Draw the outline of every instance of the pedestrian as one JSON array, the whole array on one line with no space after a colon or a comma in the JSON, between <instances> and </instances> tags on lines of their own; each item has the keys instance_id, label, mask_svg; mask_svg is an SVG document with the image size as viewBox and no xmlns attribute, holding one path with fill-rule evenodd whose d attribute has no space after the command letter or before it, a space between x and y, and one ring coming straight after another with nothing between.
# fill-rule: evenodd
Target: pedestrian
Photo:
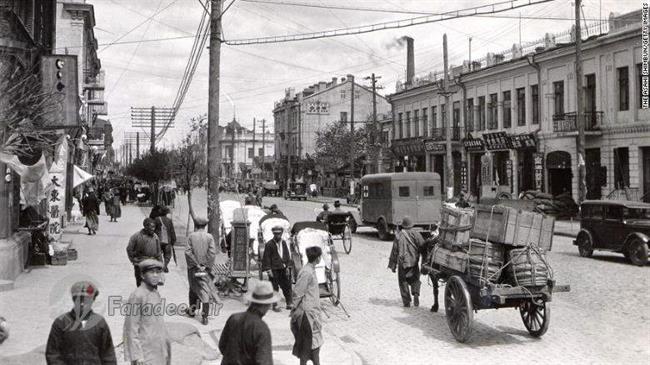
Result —
<instances>
[{"instance_id":1,"label":"pedestrian","mask_svg":"<svg viewBox=\"0 0 650 365\"><path fill-rule=\"evenodd\" d=\"M104 191L103 195L103 199L105 206L106 215L110 215L111 213L111 207L113 199L113 195L110 189L106 188Z\"/></svg>"},{"instance_id":2,"label":"pedestrian","mask_svg":"<svg viewBox=\"0 0 650 365\"><path fill-rule=\"evenodd\" d=\"M135 364L171 365L171 343L164 322L164 316L165 310L159 311L154 309L165 304L156 288L164 284L163 265L160 261L152 259L145 259L138 264L142 282L131 294L126 305L129 309L126 314L123 333L125 361Z\"/></svg>"},{"instance_id":3,"label":"pedestrian","mask_svg":"<svg viewBox=\"0 0 650 365\"><path fill-rule=\"evenodd\" d=\"M194 221L194 225L195 231L189 235L185 253L188 273L189 291L189 300L190 308L187 314L192 317L194 317L198 309L202 308L202 324L207 326L213 287L211 277L211 270L216 257L216 244L212 235L203 230L209 221L203 217L197 217Z\"/></svg>"},{"instance_id":4,"label":"pedestrian","mask_svg":"<svg viewBox=\"0 0 650 365\"><path fill-rule=\"evenodd\" d=\"M134 267L134 273L136 280L136 285L140 286L142 278L140 271L139 263L146 259L155 259L161 262L161 266L164 261L162 250L158 236L155 233L155 229L156 225L154 220L150 218L146 218L143 222L143 229L142 229L131 236L126 250L129 259Z\"/></svg>"},{"instance_id":5,"label":"pedestrian","mask_svg":"<svg viewBox=\"0 0 650 365\"><path fill-rule=\"evenodd\" d=\"M159 214L152 219L155 219L156 227L155 232L159 239L163 253L164 259L164 271L165 273L169 272L168 265L172 257L173 246L176 242L176 236L174 226L172 220L167 216L170 212L169 208L162 206L159 211Z\"/></svg>"},{"instance_id":6,"label":"pedestrian","mask_svg":"<svg viewBox=\"0 0 650 365\"><path fill-rule=\"evenodd\" d=\"M325 224L327 224L327 220L328 216L332 213L329 210L329 205L326 203L322 205L323 210L318 215L316 219L317 222L321 222Z\"/></svg>"},{"instance_id":7,"label":"pedestrian","mask_svg":"<svg viewBox=\"0 0 650 365\"><path fill-rule=\"evenodd\" d=\"M92 306L99 293L93 282L81 281L72 285L71 293L74 306L72 310L56 318L51 327L46 347L45 356L48 365L61 364L117 364L115 352L110 329L104 318L100 315L93 312Z\"/></svg>"},{"instance_id":8,"label":"pedestrian","mask_svg":"<svg viewBox=\"0 0 650 365\"><path fill-rule=\"evenodd\" d=\"M110 213L112 223L113 222L117 222L117 218L121 218L121 203L119 189L115 188L116 189L113 189L112 199Z\"/></svg>"},{"instance_id":9,"label":"pedestrian","mask_svg":"<svg viewBox=\"0 0 650 365\"><path fill-rule=\"evenodd\" d=\"M279 209L277 205L278 204L272 204L269 209L271 213L272 214L281 216L285 216L284 215Z\"/></svg>"},{"instance_id":10,"label":"pedestrian","mask_svg":"<svg viewBox=\"0 0 650 365\"><path fill-rule=\"evenodd\" d=\"M254 364L259 365L273 365L271 333L267 325L262 319L272 304L277 304L278 298L270 284L264 281L251 280L253 290L247 294L246 299L250 304L246 312L236 313L229 317L221 334L218 347L223 357L222 365Z\"/></svg>"},{"instance_id":11,"label":"pedestrian","mask_svg":"<svg viewBox=\"0 0 650 365\"><path fill-rule=\"evenodd\" d=\"M334 209L333 213L346 213L345 211L341 209L341 204L339 200L336 200L334 203Z\"/></svg>"},{"instance_id":12,"label":"pedestrian","mask_svg":"<svg viewBox=\"0 0 650 365\"><path fill-rule=\"evenodd\" d=\"M466 192L462 191L457 202L456 202L455 206L459 208L466 208L470 207L470 205L467 200L466 196Z\"/></svg>"},{"instance_id":13,"label":"pedestrian","mask_svg":"<svg viewBox=\"0 0 650 365\"><path fill-rule=\"evenodd\" d=\"M419 306L420 283L419 260L421 250L425 245L424 239L419 232L413 230L413 222L409 216L404 216L402 221L401 228L396 234L389 260L388 268L395 272L397 269L399 287L404 307L410 307L411 299L411 294L413 297L413 303L415 307Z\"/></svg>"},{"instance_id":14,"label":"pedestrian","mask_svg":"<svg viewBox=\"0 0 650 365\"><path fill-rule=\"evenodd\" d=\"M286 303L286 309L292 309L292 292L290 275L289 271L292 263L291 258L291 254L288 248L287 242L281 238L284 230L281 226L276 226L272 228L273 238L266 243L262 263L262 270L267 273L275 291L279 291L281 287ZM279 312L280 310L276 303L273 303L273 310Z\"/></svg>"},{"instance_id":15,"label":"pedestrian","mask_svg":"<svg viewBox=\"0 0 650 365\"><path fill-rule=\"evenodd\" d=\"M311 360L313 365L320 365L319 358L320 349L323 343L319 282L316 274L315 267L321 261L322 251L320 247L316 246L306 248L306 254L308 262L301 270L298 275L294 289L294 308L291 313L290 327L295 339L292 354L300 359L300 365L306 365L308 360Z\"/></svg>"},{"instance_id":16,"label":"pedestrian","mask_svg":"<svg viewBox=\"0 0 650 365\"><path fill-rule=\"evenodd\" d=\"M262 207L263 205L263 189L260 187L258 187L256 191L256 202L257 206Z\"/></svg>"},{"instance_id":17,"label":"pedestrian","mask_svg":"<svg viewBox=\"0 0 650 365\"><path fill-rule=\"evenodd\" d=\"M88 235L96 234L98 227L99 223L98 216L100 211L99 208L99 202L96 196L95 197L94 188L90 187L81 202L82 208L82 212L86 219L86 224L85 226L88 230Z\"/></svg>"},{"instance_id":18,"label":"pedestrian","mask_svg":"<svg viewBox=\"0 0 650 365\"><path fill-rule=\"evenodd\" d=\"M119 188L119 192L121 203L122 205L126 205L127 201L128 191L127 185L125 184L124 183L120 189Z\"/></svg>"}]
</instances>

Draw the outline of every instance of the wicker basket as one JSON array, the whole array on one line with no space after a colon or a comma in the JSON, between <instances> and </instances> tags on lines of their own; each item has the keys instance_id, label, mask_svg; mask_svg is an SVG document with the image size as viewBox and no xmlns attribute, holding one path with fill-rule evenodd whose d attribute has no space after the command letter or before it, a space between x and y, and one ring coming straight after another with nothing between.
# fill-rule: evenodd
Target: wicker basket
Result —
<instances>
[{"instance_id":1,"label":"wicker basket","mask_svg":"<svg viewBox=\"0 0 650 365\"><path fill-rule=\"evenodd\" d=\"M489 283L496 283L501 275L500 271L504 263L504 246L501 244L488 242L477 239L470 239L468 248L469 262L469 273L471 279L481 285Z\"/></svg>"},{"instance_id":2,"label":"wicker basket","mask_svg":"<svg viewBox=\"0 0 650 365\"><path fill-rule=\"evenodd\" d=\"M513 249L508 252L508 256L510 263L508 269L509 275L513 285L520 286L526 286L537 287L547 285L547 281L551 278L552 274L551 269L546 260L546 255L541 251L526 247L528 248Z\"/></svg>"}]
</instances>

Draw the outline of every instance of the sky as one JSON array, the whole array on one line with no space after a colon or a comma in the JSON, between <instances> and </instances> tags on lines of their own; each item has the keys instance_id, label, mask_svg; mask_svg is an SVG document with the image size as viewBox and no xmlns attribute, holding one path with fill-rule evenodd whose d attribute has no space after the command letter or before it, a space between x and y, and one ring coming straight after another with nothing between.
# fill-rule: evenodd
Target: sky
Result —
<instances>
[{"instance_id":1,"label":"sky","mask_svg":"<svg viewBox=\"0 0 650 365\"><path fill-rule=\"evenodd\" d=\"M227 123L235 116L242 125L252 129L254 119L265 119L267 128L273 129L273 103L282 100L287 87L299 91L315 83L353 74L359 83L370 85L362 79L372 73L382 77L377 84L383 87L379 92L386 95L394 92L396 82L406 77L406 49L396 41L405 35L414 38L416 76L443 69L442 36L447 33L450 65L459 65L470 57L468 37L472 38L472 59L478 59L490 52L500 52L511 48L513 44L542 38L545 32L557 33L570 29L574 12L573 3L568 0L556 0L494 15L507 17L472 17L357 35L285 43L232 46L223 44L221 49L220 110L220 125ZM85 0L94 6L96 22L95 33L99 46L98 55L106 74L105 95L115 140L113 146L118 152L125 132L134 132L140 129L131 128L130 107L171 106L178 91L199 23L205 11L198 0ZM405 12L424 12L439 13L491 4L502 0L236 0L223 17L223 32L226 40L306 33L359 26L418 17ZM174 128L169 130L159 145L170 148L186 135L190 119L207 113L209 50L205 47L186 98L177 115ZM641 0L583 0L583 12L588 24L608 17L610 13L623 13L641 9ZM291 5L287 3L340 7L358 7L362 10L326 9ZM371 12L363 9L387 10ZM162 38L178 38L153 41Z\"/></svg>"}]
</instances>

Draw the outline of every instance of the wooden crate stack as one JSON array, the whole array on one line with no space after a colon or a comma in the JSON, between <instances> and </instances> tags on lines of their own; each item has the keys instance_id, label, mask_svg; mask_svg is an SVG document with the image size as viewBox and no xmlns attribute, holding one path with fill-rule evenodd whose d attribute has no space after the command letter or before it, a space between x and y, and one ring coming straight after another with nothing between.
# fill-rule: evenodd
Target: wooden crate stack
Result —
<instances>
[{"instance_id":1,"label":"wooden crate stack","mask_svg":"<svg viewBox=\"0 0 650 365\"><path fill-rule=\"evenodd\" d=\"M439 227L440 231L440 241L444 247L450 250L455 251L466 249L469 243L470 235L470 231L473 225L473 217L474 213L472 209L463 209L450 206L443 206L441 210L441 222Z\"/></svg>"}]
</instances>

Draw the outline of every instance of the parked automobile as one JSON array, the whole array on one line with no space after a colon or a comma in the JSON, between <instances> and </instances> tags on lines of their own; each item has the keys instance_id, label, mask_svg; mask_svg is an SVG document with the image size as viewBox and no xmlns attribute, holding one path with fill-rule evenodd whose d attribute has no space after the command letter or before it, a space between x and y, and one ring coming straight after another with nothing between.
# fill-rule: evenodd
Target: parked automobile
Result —
<instances>
[{"instance_id":1,"label":"parked automobile","mask_svg":"<svg viewBox=\"0 0 650 365\"><path fill-rule=\"evenodd\" d=\"M431 172L404 172L400 173L386 173L366 175L361 179L361 220L364 225L376 226L379 238L383 240L388 240L393 230L398 226L405 215L410 216L416 227L427 228L440 221L440 209L442 204L441 181L439 174ZM357 215L352 212L354 218L357 219Z\"/></svg>"},{"instance_id":2,"label":"parked automobile","mask_svg":"<svg viewBox=\"0 0 650 365\"><path fill-rule=\"evenodd\" d=\"M264 196L279 196L280 194L280 188L278 184L273 181L267 181L262 183L263 193Z\"/></svg>"},{"instance_id":3,"label":"parked automobile","mask_svg":"<svg viewBox=\"0 0 650 365\"><path fill-rule=\"evenodd\" d=\"M301 182L290 182L288 188L285 192L284 198L290 200L295 200L293 199L302 200L307 200L307 193L306 184Z\"/></svg>"},{"instance_id":4,"label":"parked automobile","mask_svg":"<svg viewBox=\"0 0 650 365\"><path fill-rule=\"evenodd\" d=\"M601 250L621 253L633 264L640 266L646 265L648 260L648 244L650 240L650 204L641 202L631 201L599 200L587 200L580 205L581 226L578 235L573 242L578 248L581 257L591 257L594 250Z\"/></svg>"}]
</instances>

